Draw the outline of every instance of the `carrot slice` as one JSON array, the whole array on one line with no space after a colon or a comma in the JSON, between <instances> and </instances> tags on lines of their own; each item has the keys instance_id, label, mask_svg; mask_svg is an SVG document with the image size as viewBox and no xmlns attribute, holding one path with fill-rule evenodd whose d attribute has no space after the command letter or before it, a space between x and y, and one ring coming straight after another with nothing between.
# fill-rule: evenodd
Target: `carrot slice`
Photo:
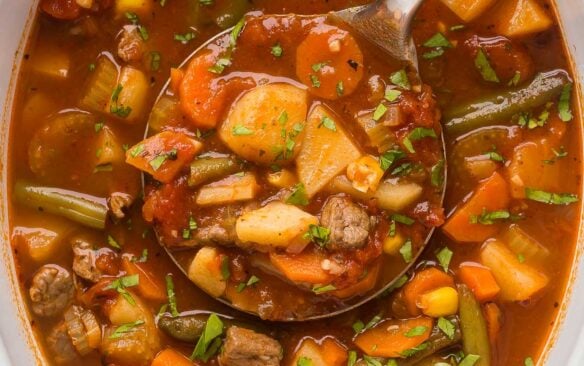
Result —
<instances>
[{"instance_id":1,"label":"carrot slice","mask_svg":"<svg viewBox=\"0 0 584 366\"><path fill-rule=\"evenodd\" d=\"M406 308L412 316L418 315L422 314L417 305L420 296L434 289L442 287L454 287L454 281L451 276L436 268L432 267L423 270L415 274L414 278L403 287L403 297Z\"/></svg>"},{"instance_id":2,"label":"carrot slice","mask_svg":"<svg viewBox=\"0 0 584 366\"><path fill-rule=\"evenodd\" d=\"M364 294L374 288L378 278L379 272L381 265L381 261L376 261L369 269L365 277L355 284L343 289L338 290L331 292L331 295L343 299L358 295Z\"/></svg>"},{"instance_id":3,"label":"carrot slice","mask_svg":"<svg viewBox=\"0 0 584 366\"><path fill-rule=\"evenodd\" d=\"M485 181L481 182L469 200L457 208L442 228L445 233L458 242L481 242L496 234L500 228L500 224L496 223L489 225L471 222L472 217L479 217L485 212L489 212L506 209L510 201L510 197L508 185L505 179L498 173L496 172Z\"/></svg>"},{"instance_id":4,"label":"carrot slice","mask_svg":"<svg viewBox=\"0 0 584 366\"><path fill-rule=\"evenodd\" d=\"M163 284L151 273L145 269L142 265L132 262L125 258L124 257L122 264L123 269L129 275L139 275L139 282L137 286L138 292L145 298L162 303L163 302L167 301L167 296Z\"/></svg>"},{"instance_id":5,"label":"carrot slice","mask_svg":"<svg viewBox=\"0 0 584 366\"><path fill-rule=\"evenodd\" d=\"M496 344L502 325L503 316L501 311L498 305L492 302L484 305L483 310L487 326L487 330L489 338L491 345Z\"/></svg>"},{"instance_id":6,"label":"carrot slice","mask_svg":"<svg viewBox=\"0 0 584 366\"><path fill-rule=\"evenodd\" d=\"M182 354L172 349L168 348L158 353L152 362L150 366L191 366L195 365L194 363Z\"/></svg>"},{"instance_id":7,"label":"carrot slice","mask_svg":"<svg viewBox=\"0 0 584 366\"><path fill-rule=\"evenodd\" d=\"M310 92L319 97L333 100L351 94L357 87L363 76L363 55L356 41L348 32L336 27L328 26L308 35L298 47L296 53L296 72L300 81L307 85Z\"/></svg>"},{"instance_id":8,"label":"carrot slice","mask_svg":"<svg viewBox=\"0 0 584 366\"><path fill-rule=\"evenodd\" d=\"M480 302L492 301L500 292L500 288L495 279L491 271L487 268L475 263L469 262L461 264L458 272L458 276L462 282L464 282L472 291L476 299Z\"/></svg>"},{"instance_id":9,"label":"carrot slice","mask_svg":"<svg viewBox=\"0 0 584 366\"><path fill-rule=\"evenodd\" d=\"M189 64L178 89L182 111L188 117L195 127L208 129L216 127L223 109L226 97L225 90L221 84L214 82L214 74L208 70L216 63L214 54L208 53L194 58Z\"/></svg>"},{"instance_id":10,"label":"carrot slice","mask_svg":"<svg viewBox=\"0 0 584 366\"><path fill-rule=\"evenodd\" d=\"M360 334L355 338L354 342L366 355L377 357L405 357L407 351L421 344L427 340L431 333L433 325L433 320L427 316L417 318L401 320L387 320L380 323L373 328Z\"/></svg>"},{"instance_id":11,"label":"carrot slice","mask_svg":"<svg viewBox=\"0 0 584 366\"><path fill-rule=\"evenodd\" d=\"M202 147L201 143L184 134L170 131L165 131L146 139L126 151L126 162L131 165L151 175L157 180L164 183L170 182L180 171L185 165L189 163Z\"/></svg>"},{"instance_id":12,"label":"carrot slice","mask_svg":"<svg viewBox=\"0 0 584 366\"><path fill-rule=\"evenodd\" d=\"M306 250L298 254L278 254L274 252L270 252L270 261L277 269L283 273L285 277L294 282L301 282L313 284L325 284L330 283L334 277L324 270L321 265L322 261L327 258L318 252Z\"/></svg>"}]
</instances>

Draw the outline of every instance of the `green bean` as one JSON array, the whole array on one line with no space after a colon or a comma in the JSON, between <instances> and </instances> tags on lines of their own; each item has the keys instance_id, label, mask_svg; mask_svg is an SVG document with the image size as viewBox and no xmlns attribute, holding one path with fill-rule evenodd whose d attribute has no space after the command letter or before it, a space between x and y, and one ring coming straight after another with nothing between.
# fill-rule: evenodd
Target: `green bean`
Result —
<instances>
[{"instance_id":1,"label":"green bean","mask_svg":"<svg viewBox=\"0 0 584 366\"><path fill-rule=\"evenodd\" d=\"M52 187L46 187L34 185L24 181L17 181L14 188L14 196L17 202L23 205L57 215L62 216L86 226L102 230L105 226L108 209L104 199L80 194L76 192Z\"/></svg>"},{"instance_id":2,"label":"green bean","mask_svg":"<svg viewBox=\"0 0 584 366\"><path fill-rule=\"evenodd\" d=\"M512 117L519 113L542 105L559 95L564 85L569 82L569 77L565 70L556 70L538 74L530 84L521 88L482 98L460 106L445 111L443 119L446 133L451 136L457 136L470 131L497 123L509 123Z\"/></svg>"},{"instance_id":3,"label":"green bean","mask_svg":"<svg viewBox=\"0 0 584 366\"><path fill-rule=\"evenodd\" d=\"M191 188L208 182L220 179L228 175L240 171L242 167L235 159L230 157L214 158L205 158L207 157L197 159L191 163L190 171L190 175L188 179L188 184Z\"/></svg>"},{"instance_id":4,"label":"green bean","mask_svg":"<svg viewBox=\"0 0 584 366\"><path fill-rule=\"evenodd\" d=\"M460 325L462 333L462 340L463 350L466 355L472 354L480 357L475 366L490 366L491 362L491 354L489 337L488 336L486 322L480 305L469 288L465 285L458 285L459 299L459 307Z\"/></svg>"},{"instance_id":5,"label":"green bean","mask_svg":"<svg viewBox=\"0 0 584 366\"><path fill-rule=\"evenodd\" d=\"M185 315L177 317L174 317L166 315L159 318L158 323L158 327L167 335L177 340L190 343L195 343L201 335L205 327L209 314L200 313L200 314ZM222 317L220 318L227 327L234 326L239 326L261 332L266 333L267 331L265 328L258 324Z\"/></svg>"},{"instance_id":6,"label":"green bean","mask_svg":"<svg viewBox=\"0 0 584 366\"><path fill-rule=\"evenodd\" d=\"M399 366L412 366L425 365L424 361L429 358L433 358L436 353L442 350L453 346L460 342L461 338L461 333L458 319L453 317L448 319L455 327L455 331L452 338L449 337L436 327L434 328L432 333L426 342L428 346L422 350L416 353L412 356L404 360L399 362Z\"/></svg>"}]
</instances>

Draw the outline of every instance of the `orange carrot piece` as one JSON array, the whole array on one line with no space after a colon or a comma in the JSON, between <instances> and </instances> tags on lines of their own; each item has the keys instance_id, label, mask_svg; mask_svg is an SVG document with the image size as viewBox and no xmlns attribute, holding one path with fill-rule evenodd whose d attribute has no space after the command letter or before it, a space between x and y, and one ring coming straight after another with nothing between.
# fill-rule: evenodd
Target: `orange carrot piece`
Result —
<instances>
[{"instance_id":1,"label":"orange carrot piece","mask_svg":"<svg viewBox=\"0 0 584 366\"><path fill-rule=\"evenodd\" d=\"M150 366L191 366L195 365L191 360L179 352L174 350L170 348L168 348L158 353L152 362Z\"/></svg>"},{"instance_id":2,"label":"orange carrot piece","mask_svg":"<svg viewBox=\"0 0 584 366\"><path fill-rule=\"evenodd\" d=\"M461 264L458 271L458 276L462 282L466 284L471 290L478 301L482 303L484 302L493 300L500 292L500 288L495 279L490 269L476 263L467 262Z\"/></svg>"},{"instance_id":3,"label":"orange carrot piece","mask_svg":"<svg viewBox=\"0 0 584 366\"><path fill-rule=\"evenodd\" d=\"M442 228L447 235L459 242L481 242L496 234L500 228L500 224L497 223L489 225L470 222L473 216L479 217L484 212L489 212L506 209L510 201L510 197L508 185L505 180L499 173L495 172L492 176L480 183L470 199L457 209L449 218Z\"/></svg>"},{"instance_id":4,"label":"orange carrot piece","mask_svg":"<svg viewBox=\"0 0 584 366\"><path fill-rule=\"evenodd\" d=\"M330 292L330 294L338 298L345 299L356 295L360 295L364 294L374 288L378 278L381 265L381 261L378 261L372 265L371 265L365 277L358 282L346 288Z\"/></svg>"},{"instance_id":5,"label":"orange carrot piece","mask_svg":"<svg viewBox=\"0 0 584 366\"><path fill-rule=\"evenodd\" d=\"M360 334L355 338L354 342L366 355L377 357L404 357L404 352L417 346L426 341L432 332L433 320L428 317L420 317L418 318L399 320L395 319L383 321L374 327Z\"/></svg>"},{"instance_id":6,"label":"orange carrot piece","mask_svg":"<svg viewBox=\"0 0 584 366\"><path fill-rule=\"evenodd\" d=\"M418 306L419 297L424 294L432 290L442 287L454 287L454 281L452 277L439 269L432 267L416 273L412 280L405 285L403 289L403 299L408 313L413 316L420 315L421 312Z\"/></svg>"},{"instance_id":7,"label":"orange carrot piece","mask_svg":"<svg viewBox=\"0 0 584 366\"><path fill-rule=\"evenodd\" d=\"M170 86L171 90L176 94L177 96L180 90L180 86L184 78L184 72L180 69L175 68L171 68L170 73Z\"/></svg>"},{"instance_id":8,"label":"orange carrot piece","mask_svg":"<svg viewBox=\"0 0 584 366\"><path fill-rule=\"evenodd\" d=\"M202 148L202 144L186 135L181 133L169 131L164 131L142 141L126 151L126 163L152 175L154 179L164 183L170 182L194 157Z\"/></svg>"},{"instance_id":9,"label":"orange carrot piece","mask_svg":"<svg viewBox=\"0 0 584 366\"><path fill-rule=\"evenodd\" d=\"M222 113L226 97L223 85L219 83L214 83L215 75L208 70L216 63L215 55L208 53L194 58L190 62L178 89L182 111L191 121L195 127L208 129L216 127Z\"/></svg>"},{"instance_id":10,"label":"orange carrot piece","mask_svg":"<svg viewBox=\"0 0 584 366\"><path fill-rule=\"evenodd\" d=\"M296 73L300 81L306 85L311 93L319 97L333 100L352 93L356 88L363 76L363 55L356 41L348 32L335 27L330 27L323 31L310 33L299 46L296 51Z\"/></svg>"},{"instance_id":11,"label":"orange carrot piece","mask_svg":"<svg viewBox=\"0 0 584 366\"><path fill-rule=\"evenodd\" d=\"M321 346L323 357L327 365L345 365L347 360L347 350L342 346L338 342L331 338L327 338L322 342Z\"/></svg>"},{"instance_id":12,"label":"orange carrot piece","mask_svg":"<svg viewBox=\"0 0 584 366\"><path fill-rule=\"evenodd\" d=\"M503 316L501 311L498 305L491 302L484 305L483 310L487 326L487 329L491 345L495 345L499 335L500 331L502 327Z\"/></svg>"},{"instance_id":13,"label":"orange carrot piece","mask_svg":"<svg viewBox=\"0 0 584 366\"><path fill-rule=\"evenodd\" d=\"M145 298L162 303L163 302L167 301L167 296L163 285L158 278L144 268L140 264L132 262L124 257L122 264L124 271L129 275L139 275L139 282L137 286L138 292Z\"/></svg>"},{"instance_id":14,"label":"orange carrot piece","mask_svg":"<svg viewBox=\"0 0 584 366\"><path fill-rule=\"evenodd\" d=\"M320 284L322 285L330 283L333 279L332 275L322 269L321 263L326 257L318 252L306 250L298 254L278 254L274 252L270 252L270 261L277 269L283 273L285 277L294 282L301 282L313 284Z\"/></svg>"}]
</instances>

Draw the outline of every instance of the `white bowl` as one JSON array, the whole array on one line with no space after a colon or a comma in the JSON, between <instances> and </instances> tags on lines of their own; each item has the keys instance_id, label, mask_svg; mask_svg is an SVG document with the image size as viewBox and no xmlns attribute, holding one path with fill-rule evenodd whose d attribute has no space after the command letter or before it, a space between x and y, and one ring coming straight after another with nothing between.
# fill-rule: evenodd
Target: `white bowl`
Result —
<instances>
[{"instance_id":1,"label":"white bowl","mask_svg":"<svg viewBox=\"0 0 584 366\"><path fill-rule=\"evenodd\" d=\"M0 295L0 365L6 366L44 365L41 351L35 341L17 281L11 248L7 204L0 206L0 240L2 244L0 252ZM10 198L7 191L7 171L9 126L14 89L25 44L38 0L0 0L0 91L0 101L4 101L0 123L0 202L6 203ZM584 268L584 232L582 222L579 228L579 240L567 293L561 304L561 309L548 343L541 365L558 366L584 366L584 311L580 308L584 302L584 273L580 273L579 268ZM581 90L584 72L584 23L584 0L557 0L557 8L574 65L574 71L578 80L578 93L581 100L582 94ZM581 103L578 110L582 112Z\"/></svg>"}]
</instances>

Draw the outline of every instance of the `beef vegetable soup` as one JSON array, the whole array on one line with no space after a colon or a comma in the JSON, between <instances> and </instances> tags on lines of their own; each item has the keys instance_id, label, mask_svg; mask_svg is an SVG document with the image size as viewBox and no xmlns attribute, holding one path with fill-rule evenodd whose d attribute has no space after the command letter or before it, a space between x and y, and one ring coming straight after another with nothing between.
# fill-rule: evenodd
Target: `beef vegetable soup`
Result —
<instances>
[{"instance_id":1,"label":"beef vegetable soup","mask_svg":"<svg viewBox=\"0 0 584 366\"><path fill-rule=\"evenodd\" d=\"M321 15L367 1L193 0L42 0L21 69L11 130L9 169L12 241L20 281L33 328L50 365L261 365L531 365L539 362L563 300L575 246L580 206L581 144L575 85L552 3L534 0L425 1L417 14L413 29L422 84L411 72L344 26ZM310 322L276 322L335 312L381 290L373 301L337 316ZM383 285L396 275L399 279L383 292ZM429 247L420 250L435 227ZM441 136L446 140L446 159L442 150Z\"/></svg>"}]
</instances>

